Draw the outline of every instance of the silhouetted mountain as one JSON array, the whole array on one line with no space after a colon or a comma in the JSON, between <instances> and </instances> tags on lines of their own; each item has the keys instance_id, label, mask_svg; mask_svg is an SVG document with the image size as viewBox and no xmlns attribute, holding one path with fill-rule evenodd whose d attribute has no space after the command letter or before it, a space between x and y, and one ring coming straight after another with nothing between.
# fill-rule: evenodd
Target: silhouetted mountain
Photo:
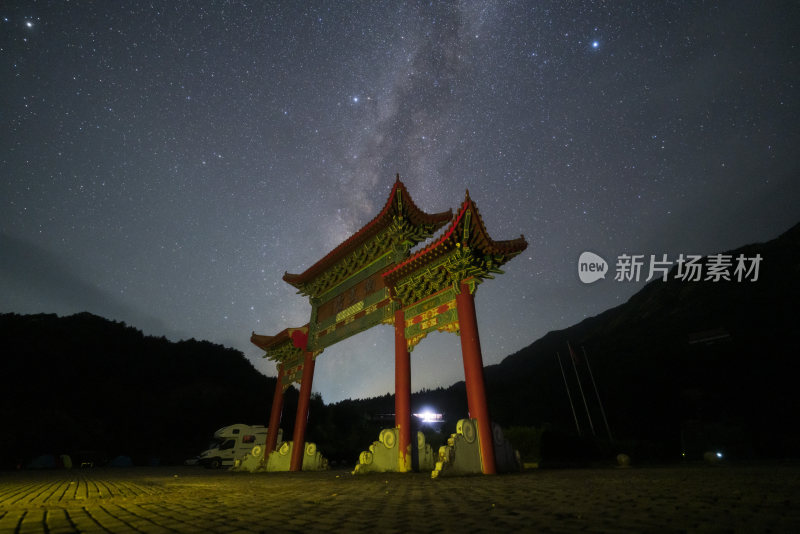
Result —
<instances>
[{"instance_id":1,"label":"silhouetted mountain","mask_svg":"<svg viewBox=\"0 0 800 534\"><path fill-rule=\"evenodd\" d=\"M798 356L797 309L800 292L800 224L768 243L745 246L727 253L735 260L741 253L747 258L762 256L758 281L682 281L674 279L677 267L672 268L668 281L654 280L623 304L564 330L551 332L529 346L486 369L491 414L502 425L551 425L554 429L575 433L576 426L556 353L560 354L583 435L592 435L567 344L569 340L577 355L575 361L596 433L601 436L608 436L582 349L586 352L614 438L650 443L666 457L676 457L680 451L696 456L698 451L721 446L736 455L796 456L800 450L800 432L793 422L800 411L796 360Z\"/></svg>"},{"instance_id":2,"label":"silhouetted mountain","mask_svg":"<svg viewBox=\"0 0 800 534\"><path fill-rule=\"evenodd\" d=\"M0 337L3 341L3 355L0 361L0 420L4 426L0 438L0 465L7 468L41 453L70 454L77 460L84 456L100 462L119 454L131 455L138 464L157 457L163 462L179 462L203 449L217 428L236 422L266 425L275 379L260 374L240 352L204 341L191 340L174 343L165 339L146 336L136 329L86 313L70 316L0 314ZM296 392L289 391L286 402L287 410L296 402Z\"/></svg>"}]
</instances>

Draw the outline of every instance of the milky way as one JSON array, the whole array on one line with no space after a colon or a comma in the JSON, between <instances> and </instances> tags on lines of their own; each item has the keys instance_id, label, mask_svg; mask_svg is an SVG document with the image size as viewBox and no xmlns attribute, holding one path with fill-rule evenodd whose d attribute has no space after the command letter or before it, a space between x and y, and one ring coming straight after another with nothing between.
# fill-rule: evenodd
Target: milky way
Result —
<instances>
[{"instance_id":1,"label":"milky way","mask_svg":"<svg viewBox=\"0 0 800 534\"><path fill-rule=\"evenodd\" d=\"M285 271L300 273L378 214L398 172L418 206L431 213L457 208L468 188L493 239L527 238L530 247L505 267L506 273L481 285L476 298L484 361L493 364L553 329L563 328L623 302L643 284L605 279L586 286L577 279L579 253L590 250L612 262L619 254L706 254L777 236L798 220L798 42L800 14L796 4L669 2L489 2L485 3L209 2L10 2L0 6L0 311L73 313L85 310L173 339L203 338L240 349L267 375L276 370L248 340L251 330L268 335L309 321L310 304L280 279ZM327 402L393 391L393 342L391 326L381 326L331 347L318 358L314 387ZM446 386L463 377L458 338L445 333L430 335L412 354L412 388Z\"/></svg>"}]
</instances>

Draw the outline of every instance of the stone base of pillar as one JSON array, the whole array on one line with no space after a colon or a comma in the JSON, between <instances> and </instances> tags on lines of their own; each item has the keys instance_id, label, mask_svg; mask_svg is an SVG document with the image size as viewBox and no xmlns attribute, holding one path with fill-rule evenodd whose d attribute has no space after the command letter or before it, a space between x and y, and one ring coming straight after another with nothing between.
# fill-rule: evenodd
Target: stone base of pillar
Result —
<instances>
[{"instance_id":1,"label":"stone base of pillar","mask_svg":"<svg viewBox=\"0 0 800 534\"><path fill-rule=\"evenodd\" d=\"M355 467L353 474L362 474L372 472L408 472L412 470L412 445L408 446L404 463L399 453L399 429L395 428L381 430L379 440L372 443L368 449L360 454L358 463ZM417 432L417 447L420 472L434 469L434 455L431 446L427 444L423 432Z\"/></svg>"},{"instance_id":2,"label":"stone base of pillar","mask_svg":"<svg viewBox=\"0 0 800 534\"><path fill-rule=\"evenodd\" d=\"M240 460L236 460L232 469L237 471L260 472L286 472L290 471L293 447L293 441L283 443L278 449L270 453L265 464L261 455L256 456L251 454ZM317 448L315 443L307 442L306 441L302 457L302 471L313 471L326 470L329 468L328 461Z\"/></svg>"},{"instance_id":3,"label":"stone base of pillar","mask_svg":"<svg viewBox=\"0 0 800 534\"><path fill-rule=\"evenodd\" d=\"M451 435L446 445L440 447L435 467L431 474L432 479L441 476L479 474L484 471L482 466L480 440L476 419L463 419L458 421L456 433ZM496 472L507 472L520 471L522 466L519 454L505 438L499 425L493 424L492 431L495 459Z\"/></svg>"}]
</instances>

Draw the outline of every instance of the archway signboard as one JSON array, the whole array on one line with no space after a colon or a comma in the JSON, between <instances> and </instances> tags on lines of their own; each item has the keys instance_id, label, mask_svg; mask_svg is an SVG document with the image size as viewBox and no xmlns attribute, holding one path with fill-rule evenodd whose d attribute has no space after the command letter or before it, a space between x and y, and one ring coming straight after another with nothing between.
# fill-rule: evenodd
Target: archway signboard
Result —
<instances>
[{"instance_id":1,"label":"archway signboard","mask_svg":"<svg viewBox=\"0 0 800 534\"><path fill-rule=\"evenodd\" d=\"M381 323L395 325L395 429L381 434L386 446L396 453L396 461L379 469L405 472L411 470L410 351L433 330L460 334L470 417L476 426L480 457L480 471L487 474L496 472L494 444L498 438L493 432L487 409L482 360L474 303L474 293L478 284L502 272L499 267L528 247L523 237L507 241L493 241L487 233L477 208L468 193L458 212L428 214L416 207L398 175L385 206L373 220L300 275L285 273L283 279L309 298L312 308L310 322L303 327L287 329L274 336L251 335L251 341L266 352L265 356L278 362L279 376L268 431L265 459L275 450L283 391L293 382L300 384L300 396L293 437L292 458L289 470L303 469L304 438L315 358L327 347ZM450 223L437 239L417 252L410 252L416 246ZM371 470L364 464L362 471Z\"/></svg>"}]
</instances>

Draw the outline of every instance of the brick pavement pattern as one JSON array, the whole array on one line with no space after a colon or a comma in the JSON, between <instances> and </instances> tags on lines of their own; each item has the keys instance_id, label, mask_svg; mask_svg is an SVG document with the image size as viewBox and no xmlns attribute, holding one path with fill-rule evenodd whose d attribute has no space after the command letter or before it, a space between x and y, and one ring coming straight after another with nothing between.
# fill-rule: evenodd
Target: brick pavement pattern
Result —
<instances>
[{"instance_id":1,"label":"brick pavement pattern","mask_svg":"<svg viewBox=\"0 0 800 534\"><path fill-rule=\"evenodd\" d=\"M783 463L766 465L730 466L691 466L619 469L534 470L512 475L462 477L431 480L427 473L353 475L345 471L253 474L206 470L194 467L103 469L0 473L0 533L141 532L145 533L204 532L403 532L800 532L800 463Z\"/></svg>"}]
</instances>

